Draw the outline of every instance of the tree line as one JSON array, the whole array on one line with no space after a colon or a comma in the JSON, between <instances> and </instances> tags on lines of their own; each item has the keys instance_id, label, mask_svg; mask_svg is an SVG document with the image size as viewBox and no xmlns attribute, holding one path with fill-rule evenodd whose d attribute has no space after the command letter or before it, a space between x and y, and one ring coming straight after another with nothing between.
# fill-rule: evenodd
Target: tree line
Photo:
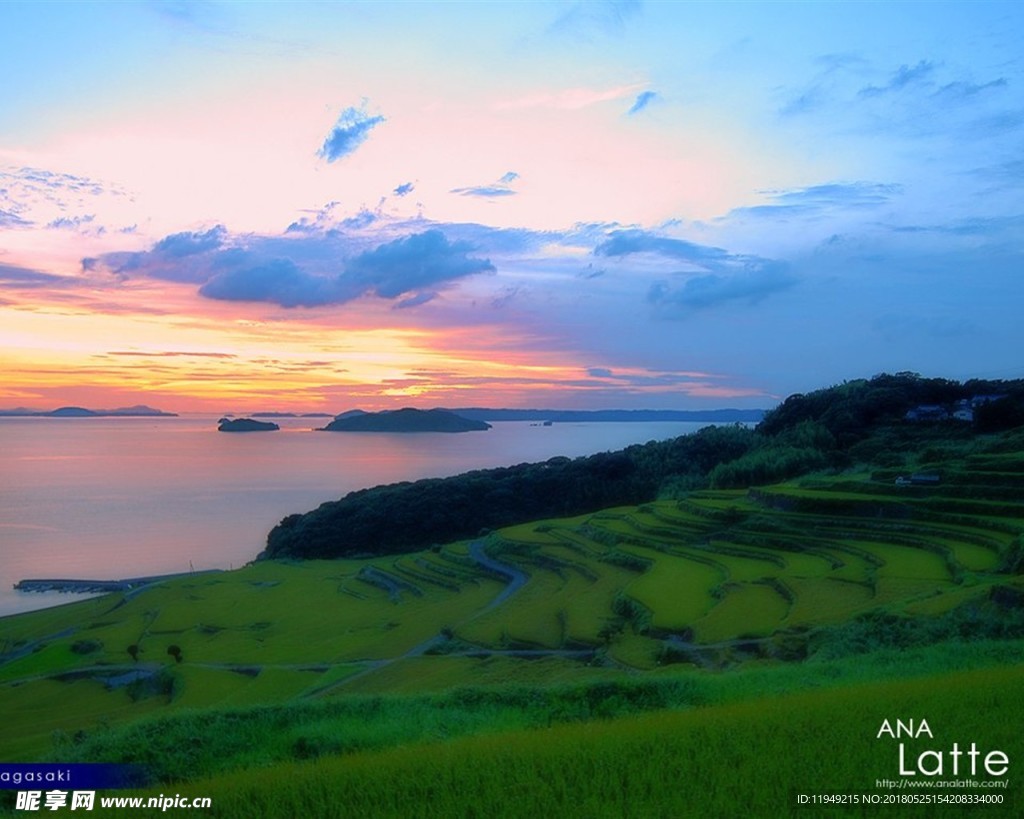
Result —
<instances>
[{"instance_id":1,"label":"tree line","mask_svg":"<svg viewBox=\"0 0 1024 819\"><path fill-rule=\"evenodd\" d=\"M263 558L327 558L402 553L480 535L482 531L541 519L579 515L614 506L639 504L660 497L673 497L701 487L739 488L783 480L812 471L883 459L906 445L1024 426L1024 380L959 382L904 373L884 374L790 397L767 414L755 430L741 425L708 427L686 436L573 459L561 457L503 468L478 470L447 478L398 483L357 491L305 514L288 515L270 532ZM988 400L975 405L973 422L914 423L906 420L907 411L923 405L952 407L982 395Z\"/></svg>"}]
</instances>

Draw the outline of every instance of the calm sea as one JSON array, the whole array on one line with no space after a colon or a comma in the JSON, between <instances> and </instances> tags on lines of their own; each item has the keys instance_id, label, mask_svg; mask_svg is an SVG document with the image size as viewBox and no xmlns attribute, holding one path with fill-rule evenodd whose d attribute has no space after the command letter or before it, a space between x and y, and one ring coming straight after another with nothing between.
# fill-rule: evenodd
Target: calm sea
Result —
<instances>
[{"instance_id":1,"label":"calm sea","mask_svg":"<svg viewBox=\"0 0 1024 819\"><path fill-rule=\"evenodd\" d=\"M326 433L312 430L330 419L279 419L280 433L219 434L214 416L186 416L174 418L0 418L0 615L78 600L78 596L13 592L12 585L22 578L72 578L111 579L204 569L241 567L262 550L268 531L286 514L306 511L355 489L404 480L450 476L467 470L543 460L558 455L573 457L686 434L706 424L675 422L571 423L542 427L526 422L496 422L490 431L455 434Z\"/></svg>"}]
</instances>

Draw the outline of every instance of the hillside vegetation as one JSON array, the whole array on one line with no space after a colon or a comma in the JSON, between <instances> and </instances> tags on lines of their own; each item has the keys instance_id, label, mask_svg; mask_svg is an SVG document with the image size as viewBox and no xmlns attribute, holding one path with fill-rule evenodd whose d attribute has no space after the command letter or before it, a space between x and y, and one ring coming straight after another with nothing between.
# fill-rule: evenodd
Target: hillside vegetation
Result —
<instances>
[{"instance_id":1,"label":"hillside vegetation","mask_svg":"<svg viewBox=\"0 0 1024 819\"><path fill-rule=\"evenodd\" d=\"M880 719L915 715L942 724L942 739L982 740L1019 757L1024 750L1014 721L1024 670L1024 428L987 432L968 420L906 421L916 396L860 430L818 394L791 398L765 420L769 431L728 427L610 455L511 470L527 492L526 473L597 472L604 462L614 488L647 486L639 500L519 522L408 552L397 537L377 553L329 560L264 560L232 572L197 576L0 620L0 706L6 716L0 758L141 762L157 787L215 794L218 815L462 815L468 803L489 815L627 815L665 815L692 815L694 780L706 815L788 814L796 788L871 789L876 778L894 775L893 746L874 741ZM881 384L880 378L834 389L852 409ZM436 481L381 490L446 503ZM603 497L598 478L579 487ZM472 472L464 486L492 479ZM820 760L844 750L827 771ZM1017 815L992 805L987 816ZM751 780L739 788L732 770Z\"/></svg>"}]
</instances>

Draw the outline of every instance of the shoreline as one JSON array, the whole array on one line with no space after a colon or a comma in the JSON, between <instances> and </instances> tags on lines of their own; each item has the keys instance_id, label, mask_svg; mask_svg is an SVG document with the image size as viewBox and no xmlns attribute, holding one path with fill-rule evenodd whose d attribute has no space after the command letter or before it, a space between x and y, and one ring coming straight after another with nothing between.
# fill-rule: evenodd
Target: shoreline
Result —
<instances>
[{"instance_id":1,"label":"shoreline","mask_svg":"<svg viewBox=\"0 0 1024 819\"><path fill-rule=\"evenodd\" d=\"M32 578L20 580L13 585L14 590L29 593L59 592L64 593L106 593L120 591L130 591L150 584L183 577L203 575L222 572L222 569L207 569L209 570L194 571L112 580L56 578Z\"/></svg>"}]
</instances>

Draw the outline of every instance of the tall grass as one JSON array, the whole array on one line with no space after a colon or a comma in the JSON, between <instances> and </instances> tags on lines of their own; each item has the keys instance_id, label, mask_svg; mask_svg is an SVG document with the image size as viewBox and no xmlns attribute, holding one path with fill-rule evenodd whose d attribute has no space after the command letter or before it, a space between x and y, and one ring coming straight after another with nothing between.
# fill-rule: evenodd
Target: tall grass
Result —
<instances>
[{"instance_id":1,"label":"tall grass","mask_svg":"<svg viewBox=\"0 0 1024 819\"><path fill-rule=\"evenodd\" d=\"M566 817L897 816L963 815L957 811L857 808L797 810L798 793L877 793L876 779L898 779L897 741L876 735L884 719L927 719L935 738L908 741L914 754L928 748L948 749L953 741L1006 752L1012 764L1024 755L1024 738L1012 717L1024 691L1024 670L1018 667L962 673L926 680L879 683L727 705L714 708L466 738L438 746L409 746L304 764L293 763L191 783L190 792L215 794L215 815L226 818L259 816L376 817ZM1011 779L1004 806L986 809L982 815L993 818L1018 815L1020 790Z\"/></svg>"}]
</instances>

